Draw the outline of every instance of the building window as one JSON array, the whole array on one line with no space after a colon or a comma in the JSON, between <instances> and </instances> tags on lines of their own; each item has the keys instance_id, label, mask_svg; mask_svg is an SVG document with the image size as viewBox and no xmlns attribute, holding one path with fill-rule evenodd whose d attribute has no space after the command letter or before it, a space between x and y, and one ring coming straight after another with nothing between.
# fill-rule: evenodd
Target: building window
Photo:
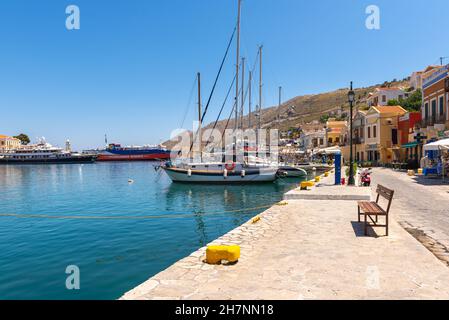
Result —
<instances>
[{"instance_id":1,"label":"building window","mask_svg":"<svg viewBox=\"0 0 449 320\"><path fill-rule=\"evenodd\" d=\"M333 143L333 139L331 138L329 138L328 141L328 143L332 144Z\"/></svg>"},{"instance_id":2,"label":"building window","mask_svg":"<svg viewBox=\"0 0 449 320\"><path fill-rule=\"evenodd\" d=\"M323 145L324 143L324 139L322 138L320 138L320 145Z\"/></svg>"},{"instance_id":3,"label":"building window","mask_svg":"<svg viewBox=\"0 0 449 320\"><path fill-rule=\"evenodd\" d=\"M366 129L368 129L368 139L371 138L371 127L370 126Z\"/></svg>"},{"instance_id":4,"label":"building window","mask_svg":"<svg viewBox=\"0 0 449 320\"><path fill-rule=\"evenodd\" d=\"M386 95L382 95L382 102L385 103L387 102L387 98Z\"/></svg>"},{"instance_id":5,"label":"building window","mask_svg":"<svg viewBox=\"0 0 449 320\"><path fill-rule=\"evenodd\" d=\"M431 101L431 114L433 123L435 123L436 119L437 107L437 103L436 99L435 99Z\"/></svg>"},{"instance_id":6,"label":"building window","mask_svg":"<svg viewBox=\"0 0 449 320\"><path fill-rule=\"evenodd\" d=\"M335 139L336 143L339 143L340 142L340 138L338 137L336 137L336 141Z\"/></svg>"},{"instance_id":7,"label":"building window","mask_svg":"<svg viewBox=\"0 0 449 320\"><path fill-rule=\"evenodd\" d=\"M375 124L373 127L373 138L376 138L377 136L377 128Z\"/></svg>"},{"instance_id":8,"label":"building window","mask_svg":"<svg viewBox=\"0 0 449 320\"><path fill-rule=\"evenodd\" d=\"M440 96L439 99L439 114L441 117L444 113L444 96Z\"/></svg>"},{"instance_id":9,"label":"building window","mask_svg":"<svg viewBox=\"0 0 449 320\"><path fill-rule=\"evenodd\" d=\"M403 95L399 95L398 98L399 100L403 100Z\"/></svg>"},{"instance_id":10,"label":"building window","mask_svg":"<svg viewBox=\"0 0 449 320\"><path fill-rule=\"evenodd\" d=\"M425 103L425 118L426 120L429 119L429 104L427 103Z\"/></svg>"}]
</instances>

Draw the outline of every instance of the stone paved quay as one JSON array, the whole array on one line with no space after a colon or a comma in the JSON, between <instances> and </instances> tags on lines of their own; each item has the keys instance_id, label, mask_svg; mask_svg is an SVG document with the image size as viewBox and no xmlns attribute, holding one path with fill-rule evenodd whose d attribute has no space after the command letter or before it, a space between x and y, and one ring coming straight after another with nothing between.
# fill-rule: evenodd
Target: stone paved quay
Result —
<instances>
[{"instance_id":1,"label":"stone paved quay","mask_svg":"<svg viewBox=\"0 0 449 320\"><path fill-rule=\"evenodd\" d=\"M301 199L288 201L288 205L276 205L261 214L261 220L255 224L249 222L216 240L212 244L235 244L241 246L241 258L237 264L228 266L220 265L208 265L204 263L205 248L198 250L124 295L121 299L240 299L244 300L275 299L449 299L449 268L393 220L390 229L390 237L382 237L384 229L378 229L380 237L363 237L363 227L357 223L357 209L355 200L319 200ZM332 176L323 182L323 187L338 193L338 188L324 187L331 181ZM354 187L354 194L366 194L366 189ZM320 187L308 192L324 192Z\"/></svg>"},{"instance_id":2,"label":"stone paved quay","mask_svg":"<svg viewBox=\"0 0 449 320\"><path fill-rule=\"evenodd\" d=\"M449 265L449 178L443 183L441 178L428 178L421 176L416 176L410 177L405 173L382 168L377 168L373 170L372 180L375 184L379 183L395 190L395 199L392 205L392 213L394 218L438 257L443 261Z\"/></svg>"}]
</instances>

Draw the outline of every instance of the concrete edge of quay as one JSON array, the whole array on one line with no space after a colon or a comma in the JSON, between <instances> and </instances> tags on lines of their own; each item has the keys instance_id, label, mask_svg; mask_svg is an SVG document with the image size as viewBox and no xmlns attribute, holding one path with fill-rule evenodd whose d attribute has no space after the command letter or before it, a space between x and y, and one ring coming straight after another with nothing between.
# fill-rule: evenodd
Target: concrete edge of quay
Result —
<instances>
[{"instance_id":1,"label":"concrete edge of quay","mask_svg":"<svg viewBox=\"0 0 449 320\"><path fill-rule=\"evenodd\" d=\"M245 242L251 242L263 236L263 231L275 227L275 219L278 214L282 213L280 203L276 203L272 207L253 217L243 224L237 227L203 247L200 248L189 255L179 260L167 268L161 271L141 284L122 295L118 300L131 300L140 299L156 288L161 284L160 278L168 273L174 273L181 277L183 273L178 269L196 269L206 271L218 266L207 265L204 261L207 247L211 245L239 245L242 247L240 260L245 258L246 250ZM328 192L321 192L328 187L332 187L333 192L337 191L333 188L341 189L345 186L334 186L330 183L336 179L331 173L328 177L322 177L323 180L307 191L301 191L299 187L284 194L283 201L303 199L314 200L370 200L370 195L365 193L361 195L353 191L345 194L336 195ZM154 299L170 299L177 300L177 296L171 297L154 297ZM258 216L260 219L257 223L253 223L253 219ZM322 194L315 194L318 190ZM354 189L360 192L361 188Z\"/></svg>"},{"instance_id":2,"label":"concrete edge of quay","mask_svg":"<svg viewBox=\"0 0 449 320\"><path fill-rule=\"evenodd\" d=\"M209 245L238 245L242 248L240 260L244 259L247 253L246 249L251 249L243 243L256 240L263 235L263 231L270 229L275 225L275 219L277 214L281 213L281 210L273 210L274 207L282 208L280 201L261 213L256 215L243 224L237 227L203 247L200 248L186 257L179 260L164 270L155 275L140 285L125 293L119 300L131 300L140 299L143 295L147 294L161 283L160 277L169 273L173 273L182 277L183 273L180 269L209 271L214 268L220 268L220 265L210 265L205 263L206 250ZM164 300L168 299L177 301L178 297L173 296L171 297L154 297L154 299ZM260 217L257 223L253 223L254 217Z\"/></svg>"}]
</instances>

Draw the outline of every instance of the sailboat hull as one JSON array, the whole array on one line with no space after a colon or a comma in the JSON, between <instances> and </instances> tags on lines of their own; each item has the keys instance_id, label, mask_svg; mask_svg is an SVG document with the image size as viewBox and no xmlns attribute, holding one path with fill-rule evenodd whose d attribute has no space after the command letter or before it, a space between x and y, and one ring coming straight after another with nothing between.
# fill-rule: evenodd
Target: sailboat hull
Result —
<instances>
[{"instance_id":1,"label":"sailboat hull","mask_svg":"<svg viewBox=\"0 0 449 320\"><path fill-rule=\"evenodd\" d=\"M231 171L226 174L222 171L209 171L191 170L189 175L189 171L185 169L173 168L163 168L164 170L173 182L186 183L216 184L238 184L261 183L273 182L277 177L277 170L270 168L260 168L245 170L244 175L242 171Z\"/></svg>"}]
</instances>

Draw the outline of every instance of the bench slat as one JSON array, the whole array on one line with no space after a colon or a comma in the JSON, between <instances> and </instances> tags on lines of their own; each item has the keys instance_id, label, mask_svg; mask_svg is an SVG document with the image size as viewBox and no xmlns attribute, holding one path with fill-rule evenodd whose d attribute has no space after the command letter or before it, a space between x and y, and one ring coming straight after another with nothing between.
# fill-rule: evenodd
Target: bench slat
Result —
<instances>
[{"instance_id":1,"label":"bench slat","mask_svg":"<svg viewBox=\"0 0 449 320\"><path fill-rule=\"evenodd\" d=\"M364 213L377 214L386 214L386 213L378 204L374 202L370 202L366 201L367 202L358 202L359 206Z\"/></svg>"}]
</instances>

